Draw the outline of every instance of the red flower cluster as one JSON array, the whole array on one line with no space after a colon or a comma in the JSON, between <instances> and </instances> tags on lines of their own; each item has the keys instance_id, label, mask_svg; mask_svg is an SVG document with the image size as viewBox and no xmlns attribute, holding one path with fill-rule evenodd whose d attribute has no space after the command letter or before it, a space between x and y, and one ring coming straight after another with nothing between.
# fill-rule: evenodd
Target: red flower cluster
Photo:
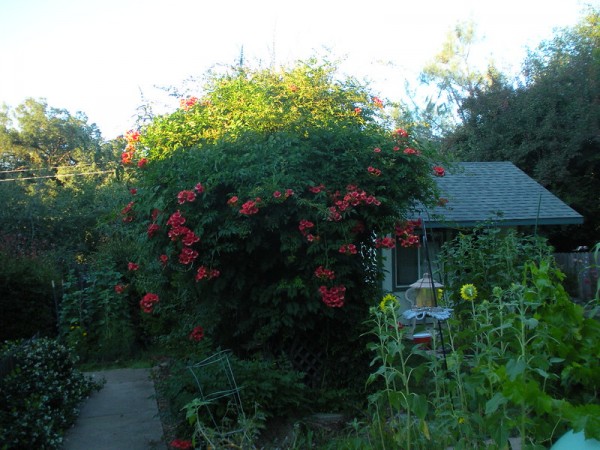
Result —
<instances>
[{"instance_id":1,"label":"red flower cluster","mask_svg":"<svg viewBox=\"0 0 600 450\"><path fill-rule=\"evenodd\" d=\"M196 195L194 191L190 190L183 190L178 193L177 198L178 203L181 204L185 203L186 201L188 202L192 202L196 199Z\"/></svg>"},{"instance_id":2,"label":"red flower cluster","mask_svg":"<svg viewBox=\"0 0 600 450\"><path fill-rule=\"evenodd\" d=\"M377 147L375 147L373 151L375 152L373 153L381 153L381 148Z\"/></svg>"},{"instance_id":3,"label":"red flower cluster","mask_svg":"<svg viewBox=\"0 0 600 450\"><path fill-rule=\"evenodd\" d=\"M400 245L405 248L412 247L419 247L420 244L419 237L414 234L414 229L420 227L422 223L420 218L417 220L410 220L405 222L401 224L396 225L396 230L395 228L396 235L400 241Z\"/></svg>"},{"instance_id":4,"label":"red flower cluster","mask_svg":"<svg viewBox=\"0 0 600 450\"><path fill-rule=\"evenodd\" d=\"M173 241L177 241L181 237L184 245L189 247L200 240L200 239L192 230L182 225L186 222L186 219L182 216L180 211L178 210L170 216L166 224L171 227L168 233L168 237ZM183 259L187 259L189 255L183 257ZM180 255L180 261L182 258Z\"/></svg>"},{"instance_id":5,"label":"red flower cluster","mask_svg":"<svg viewBox=\"0 0 600 450\"><path fill-rule=\"evenodd\" d=\"M375 196L369 195L363 190L353 185L346 186L347 192L341 200L340 197L340 193L336 192L332 197L335 204L329 208L329 215L328 220L333 221L338 221L342 220L342 213L347 210L350 206L355 207L363 204L379 206L381 203Z\"/></svg>"},{"instance_id":6,"label":"red flower cluster","mask_svg":"<svg viewBox=\"0 0 600 450\"><path fill-rule=\"evenodd\" d=\"M126 151L121 154L121 163L125 165L127 165L131 163L132 161L134 152L132 151Z\"/></svg>"},{"instance_id":7,"label":"red flower cluster","mask_svg":"<svg viewBox=\"0 0 600 450\"><path fill-rule=\"evenodd\" d=\"M147 230L147 234L149 238L153 237L160 228L160 226L159 225L155 223L150 223Z\"/></svg>"},{"instance_id":8,"label":"red flower cluster","mask_svg":"<svg viewBox=\"0 0 600 450\"><path fill-rule=\"evenodd\" d=\"M204 191L205 190L203 185L201 183L197 183L194 189L198 194L202 194Z\"/></svg>"},{"instance_id":9,"label":"red flower cluster","mask_svg":"<svg viewBox=\"0 0 600 450\"><path fill-rule=\"evenodd\" d=\"M375 168L371 166L369 166L367 170L368 170L369 173L377 177L381 175L381 173L382 173L380 169Z\"/></svg>"},{"instance_id":10,"label":"red flower cluster","mask_svg":"<svg viewBox=\"0 0 600 450\"><path fill-rule=\"evenodd\" d=\"M148 162L148 159L146 158L141 158L138 162L137 164L138 168L142 168L146 166Z\"/></svg>"},{"instance_id":11,"label":"red flower cluster","mask_svg":"<svg viewBox=\"0 0 600 450\"><path fill-rule=\"evenodd\" d=\"M299 227L298 227L303 236L306 236L307 232L306 230L308 230L314 227L314 223L305 219L302 219L299 224Z\"/></svg>"},{"instance_id":12,"label":"red flower cluster","mask_svg":"<svg viewBox=\"0 0 600 450\"><path fill-rule=\"evenodd\" d=\"M134 143L139 141L140 137L140 135L139 131L130 130L125 134L125 138L128 143Z\"/></svg>"},{"instance_id":13,"label":"red flower cluster","mask_svg":"<svg viewBox=\"0 0 600 450\"><path fill-rule=\"evenodd\" d=\"M409 155L420 155L420 153L419 151L408 147L404 149L404 154Z\"/></svg>"},{"instance_id":14,"label":"red flower cluster","mask_svg":"<svg viewBox=\"0 0 600 450\"><path fill-rule=\"evenodd\" d=\"M335 274L333 270L325 268L322 267L324 266L318 266L314 273L317 278L322 279L328 279L332 280L335 279Z\"/></svg>"},{"instance_id":15,"label":"red flower cluster","mask_svg":"<svg viewBox=\"0 0 600 450\"><path fill-rule=\"evenodd\" d=\"M383 108L383 101L377 97L372 97L372 100L374 104L377 108Z\"/></svg>"},{"instance_id":16,"label":"red flower cluster","mask_svg":"<svg viewBox=\"0 0 600 450\"><path fill-rule=\"evenodd\" d=\"M121 211L122 216L123 215L122 221L125 222L130 222L134 219L133 208L135 202L131 201L133 202L129 202Z\"/></svg>"},{"instance_id":17,"label":"red flower cluster","mask_svg":"<svg viewBox=\"0 0 600 450\"><path fill-rule=\"evenodd\" d=\"M355 245L353 244L342 244L339 249L339 253L350 255L353 255L357 253L357 249Z\"/></svg>"},{"instance_id":18,"label":"red flower cluster","mask_svg":"<svg viewBox=\"0 0 600 450\"><path fill-rule=\"evenodd\" d=\"M126 286L121 284L116 284L118 285L115 285L114 289L117 294L119 294L123 293L126 288Z\"/></svg>"},{"instance_id":19,"label":"red flower cluster","mask_svg":"<svg viewBox=\"0 0 600 450\"><path fill-rule=\"evenodd\" d=\"M382 238L377 238L376 241L376 248L382 248L382 247L391 249L395 247L395 239L390 237L386 237Z\"/></svg>"},{"instance_id":20,"label":"red flower cluster","mask_svg":"<svg viewBox=\"0 0 600 450\"><path fill-rule=\"evenodd\" d=\"M317 186L312 186L308 188L309 191L315 194L319 193L327 188L322 184L321 184Z\"/></svg>"},{"instance_id":21,"label":"red flower cluster","mask_svg":"<svg viewBox=\"0 0 600 450\"><path fill-rule=\"evenodd\" d=\"M187 111L193 107L198 101L197 97L192 96L186 99L180 99L180 108L185 111Z\"/></svg>"},{"instance_id":22,"label":"red flower cluster","mask_svg":"<svg viewBox=\"0 0 600 450\"><path fill-rule=\"evenodd\" d=\"M155 304L159 302L159 296L153 293L148 293L144 295L144 296L140 301L140 306L142 310L146 313L150 313L152 312L155 305Z\"/></svg>"},{"instance_id":23,"label":"red flower cluster","mask_svg":"<svg viewBox=\"0 0 600 450\"><path fill-rule=\"evenodd\" d=\"M304 237L310 242L312 242L319 239L319 237L312 234L307 231L311 229L314 227L314 223L305 219L302 219L299 224L299 230Z\"/></svg>"},{"instance_id":24,"label":"red flower cluster","mask_svg":"<svg viewBox=\"0 0 600 450\"><path fill-rule=\"evenodd\" d=\"M434 166L433 169L435 175L439 177L443 177L445 175L445 171L443 167L439 166Z\"/></svg>"},{"instance_id":25,"label":"red flower cluster","mask_svg":"<svg viewBox=\"0 0 600 450\"><path fill-rule=\"evenodd\" d=\"M205 279L210 280L208 279L216 278L220 276L220 271L216 269L210 269L210 270L206 267L201 265L198 269L195 277L196 281L201 281L199 280Z\"/></svg>"},{"instance_id":26,"label":"red flower cluster","mask_svg":"<svg viewBox=\"0 0 600 450\"><path fill-rule=\"evenodd\" d=\"M319 289L323 302L329 307L342 307L344 304L344 299L346 288L342 285L338 285L340 286L335 286L329 289L325 286L321 286Z\"/></svg>"},{"instance_id":27,"label":"red flower cluster","mask_svg":"<svg viewBox=\"0 0 600 450\"><path fill-rule=\"evenodd\" d=\"M179 255L179 262L182 264L189 264L193 262L198 256L198 252L194 250L189 247L183 247Z\"/></svg>"},{"instance_id":28,"label":"red flower cluster","mask_svg":"<svg viewBox=\"0 0 600 450\"><path fill-rule=\"evenodd\" d=\"M161 254L159 258L160 261L164 268L164 265L165 267L168 261L168 256L165 254Z\"/></svg>"},{"instance_id":29,"label":"red flower cluster","mask_svg":"<svg viewBox=\"0 0 600 450\"><path fill-rule=\"evenodd\" d=\"M170 445L171 447L183 450L188 450L193 448L193 445L191 441L187 440L176 439L172 441L171 441Z\"/></svg>"},{"instance_id":30,"label":"red flower cluster","mask_svg":"<svg viewBox=\"0 0 600 450\"><path fill-rule=\"evenodd\" d=\"M238 197L236 196L232 196L227 202L228 205L230 206L234 206L238 201Z\"/></svg>"},{"instance_id":31,"label":"red flower cluster","mask_svg":"<svg viewBox=\"0 0 600 450\"><path fill-rule=\"evenodd\" d=\"M137 131L130 130L125 134L125 138L127 142L125 150L121 155L121 160L122 164L126 165L132 162L135 150L135 144L139 141L140 137L140 133Z\"/></svg>"},{"instance_id":32,"label":"red flower cluster","mask_svg":"<svg viewBox=\"0 0 600 450\"><path fill-rule=\"evenodd\" d=\"M284 193L283 195L280 191L276 191L273 193L273 197L276 198L280 198L284 195L285 200L286 199L293 195L294 193L292 189L286 189L285 194Z\"/></svg>"},{"instance_id":33,"label":"red flower cluster","mask_svg":"<svg viewBox=\"0 0 600 450\"><path fill-rule=\"evenodd\" d=\"M130 192L132 195L136 195L137 194L137 190L136 188L132 188L131 187Z\"/></svg>"},{"instance_id":34,"label":"red flower cluster","mask_svg":"<svg viewBox=\"0 0 600 450\"><path fill-rule=\"evenodd\" d=\"M180 211L178 209L176 212L171 215L167 221L167 225L175 227L180 226L181 226L185 223L186 219L182 216Z\"/></svg>"},{"instance_id":35,"label":"red flower cluster","mask_svg":"<svg viewBox=\"0 0 600 450\"><path fill-rule=\"evenodd\" d=\"M135 263L131 262L128 262L128 270L131 271L137 271L139 269L139 265Z\"/></svg>"},{"instance_id":36,"label":"red flower cluster","mask_svg":"<svg viewBox=\"0 0 600 450\"><path fill-rule=\"evenodd\" d=\"M189 339L197 342L201 341L204 337L204 330L202 326L196 326L192 331L189 336Z\"/></svg>"},{"instance_id":37,"label":"red flower cluster","mask_svg":"<svg viewBox=\"0 0 600 450\"><path fill-rule=\"evenodd\" d=\"M254 199L256 200L250 200L244 203L239 211L240 214L248 215L252 215L258 213L259 210L257 204L262 200L259 198Z\"/></svg>"},{"instance_id":38,"label":"red flower cluster","mask_svg":"<svg viewBox=\"0 0 600 450\"><path fill-rule=\"evenodd\" d=\"M362 109L358 107L354 108L354 110L355 114L360 115L362 111Z\"/></svg>"},{"instance_id":39,"label":"red flower cluster","mask_svg":"<svg viewBox=\"0 0 600 450\"><path fill-rule=\"evenodd\" d=\"M408 138L408 132L405 130L401 128L395 130L394 135L395 135L397 139L404 139Z\"/></svg>"}]
</instances>

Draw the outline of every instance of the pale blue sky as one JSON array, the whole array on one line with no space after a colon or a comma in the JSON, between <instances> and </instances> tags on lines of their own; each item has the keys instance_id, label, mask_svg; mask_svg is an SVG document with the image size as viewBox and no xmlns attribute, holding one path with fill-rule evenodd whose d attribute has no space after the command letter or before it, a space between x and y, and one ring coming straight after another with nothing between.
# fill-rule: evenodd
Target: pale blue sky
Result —
<instances>
[{"instance_id":1,"label":"pale blue sky","mask_svg":"<svg viewBox=\"0 0 600 450\"><path fill-rule=\"evenodd\" d=\"M142 103L141 95L160 106L169 100L156 86L179 86L189 76L201 76L213 65L235 63L243 45L246 61L282 64L321 53L327 48L332 56L345 58L344 70L351 75L371 80L380 96L398 100L405 80L415 83L417 74L439 49L447 32L458 22L473 19L482 40L473 57L482 64L491 55L504 72L514 71L522 60L527 46L534 47L543 39L551 38L554 27L571 26L577 22L586 4L598 5L598 0L417 0L372 0L364 2L329 0L307 0L292 2L284 0L222 0L215 2L191 0L0 0L0 102L15 107L27 97L46 98L50 106L82 111L99 126L105 138L112 138L133 126L136 107Z\"/></svg>"}]
</instances>

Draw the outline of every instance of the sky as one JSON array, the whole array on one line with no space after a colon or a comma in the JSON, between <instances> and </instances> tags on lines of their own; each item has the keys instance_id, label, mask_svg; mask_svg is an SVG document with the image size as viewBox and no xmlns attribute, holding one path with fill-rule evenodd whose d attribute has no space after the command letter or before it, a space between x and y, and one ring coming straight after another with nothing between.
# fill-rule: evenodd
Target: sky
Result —
<instances>
[{"instance_id":1,"label":"sky","mask_svg":"<svg viewBox=\"0 0 600 450\"><path fill-rule=\"evenodd\" d=\"M153 104L156 112L165 112L176 107L177 99L168 96L165 87L181 88L190 77L202 78L211 68L237 63L243 50L244 61L255 66L285 65L314 56L328 55L331 59L341 58L343 72L369 82L376 95L393 100L400 100L405 80L416 86L418 74L440 49L446 35L457 23L473 20L480 40L472 52L474 65L484 67L490 57L505 74L515 73L529 48L535 48L541 40L550 39L555 29L575 25L587 5L600 6L599 0L418 0L371 0L360 2L333 0L217 0L0 0L0 103L14 108L28 98L45 99L50 107L67 109L71 114L81 110L99 127L104 138L111 139L133 127L139 107L145 103Z\"/></svg>"}]
</instances>

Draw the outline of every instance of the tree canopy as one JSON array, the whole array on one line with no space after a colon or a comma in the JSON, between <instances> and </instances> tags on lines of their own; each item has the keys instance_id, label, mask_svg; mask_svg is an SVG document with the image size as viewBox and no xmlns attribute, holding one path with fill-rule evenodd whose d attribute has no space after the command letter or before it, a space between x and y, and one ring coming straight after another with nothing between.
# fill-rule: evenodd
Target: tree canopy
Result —
<instances>
[{"instance_id":1,"label":"tree canopy","mask_svg":"<svg viewBox=\"0 0 600 450\"><path fill-rule=\"evenodd\" d=\"M24 103L12 109L5 106L0 114L0 197L3 201L3 207L0 213L0 239L14 251L14 245L28 253L38 254L49 247L60 248L66 251L84 248L98 217L95 193L107 176L115 173L117 157L111 144L103 142L100 132L95 124L89 124L86 116L82 113L71 114L66 110L48 106L45 100L27 99ZM104 203L105 212L110 205Z\"/></svg>"}]
</instances>

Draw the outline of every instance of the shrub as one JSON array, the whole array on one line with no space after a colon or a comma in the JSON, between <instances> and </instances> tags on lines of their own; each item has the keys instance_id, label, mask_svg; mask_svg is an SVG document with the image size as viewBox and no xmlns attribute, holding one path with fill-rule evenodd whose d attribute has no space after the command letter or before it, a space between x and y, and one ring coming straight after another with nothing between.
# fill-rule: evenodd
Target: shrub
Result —
<instances>
[{"instance_id":1,"label":"shrub","mask_svg":"<svg viewBox=\"0 0 600 450\"><path fill-rule=\"evenodd\" d=\"M323 349L347 345L339 354L351 354L359 328L368 311L368 301L381 289L378 249L395 241L382 238L392 233L416 202L430 203L434 196L432 155L425 143L415 141L405 130L392 130L383 111L383 103L353 79L340 79L334 65L309 62L284 70L236 68L223 75L212 75L202 98L188 98L177 112L157 118L138 133L131 132L123 160L129 178L137 189L135 201L123 206L122 217L139 246L135 259L141 262L136 278L136 290L158 295L144 306L149 315L163 317L171 324L163 329L178 329L177 322L195 318L220 347L233 349L238 355L262 353L280 354L290 348L298 335L307 336L308 345Z\"/></svg>"},{"instance_id":2,"label":"shrub","mask_svg":"<svg viewBox=\"0 0 600 450\"><path fill-rule=\"evenodd\" d=\"M192 363L180 360L172 362L157 379L157 389L162 397L168 401L171 416L177 425L178 436L191 436L194 431L185 420L185 410L198 408L200 413L197 418L207 430L217 427L224 431L229 430L245 418L239 417L237 407L232 408L232 395L216 395L214 400L204 405L204 401L213 394L226 392L232 387L237 386L246 417L255 421L258 428L264 427L265 421L273 417L287 417L291 414L305 412L308 407L308 387L302 382L303 374L295 371L284 361L243 360L229 354L228 359L235 382L235 386L231 385L232 380L228 378L227 364L219 361L213 364L204 365L201 369L195 371L196 380L187 366ZM199 382L204 396L200 396Z\"/></svg>"},{"instance_id":3,"label":"shrub","mask_svg":"<svg viewBox=\"0 0 600 450\"><path fill-rule=\"evenodd\" d=\"M56 336L56 316L53 287L54 280L60 280L60 276L47 261L38 256L22 256L6 253L0 250L0 311L0 341L18 339L29 338L37 334L44 336Z\"/></svg>"},{"instance_id":4,"label":"shrub","mask_svg":"<svg viewBox=\"0 0 600 450\"><path fill-rule=\"evenodd\" d=\"M127 276L116 270L115 263L105 258L91 262L91 266L81 267L80 271L70 271L63 286L64 293L60 307L60 336L83 360L112 361L129 357L134 350L135 340L133 321L135 315L139 316L136 300L129 293ZM127 274L126 268L123 272Z\"/></svg>"},{"instance_id":5,"label":"shrub","mask_svg":"<svg viewBox=\"0 0 600 450\"><path fill-rule=\"evenodd\" d=\"M13 341L5 343L0 350L0 358L5 372L0 379L0 448L9 449L37 448L42 449L60 449L64 431L73 423L79 412L78 406L97 386L74 367L76 360L66 347L51 339L43 338L29 341Z\"/></svg>"},{"instance_id":6,"label":"shrub","mask_svg":"<svg viewBox=\"0 0 600 450\"><path fill-rule=\"evenodd\" d=\"M480 298L489 298L492 294L492 289L496 286L508 287L513 282L521 278L526 263L552 260L552 249L543 238L528 236L522 234L512 229L503 229L491 226L479 226L469 233L460 233L452 240L444 243L438 256L444 286L444 298L456 300L460 298L460 290L463 285L470 284L477 286ZM455 306L462 312L464 302L457 301Z\"/></svg>"},{"instance_id":7,"label":"shrub","mask_svg":"<svg viewBox=\"0 0 600 450\"><path fill-rule=\"evenodd\" d=\"M368 378L374 392L369 398L373 419L370 435L380 447L423 448L479 448L487 441L486 448L505 448L509 437L518 435L526 448L546 448L569 428L585 432L586 437L600 438L599 424L600 408L596 400L600 386L599 357L600 324L597 319L586 317L582 307L572 302L562 284L564 276L555 266L547 246L512 232L503 233L490 229L479 235L461 237L446 246L445 253L451 256L451 268L443 299L455 309L450 318L438 330L432 330L432 351L413 344L408 329L398 326L397 310L382 301L381 308L371 308L374 340L369 346L375 353L373 374ZM442 332L445 343L445 354L440 351ZM466 273L456 270L460 261Z\"/></svg>"}]
</instances>

